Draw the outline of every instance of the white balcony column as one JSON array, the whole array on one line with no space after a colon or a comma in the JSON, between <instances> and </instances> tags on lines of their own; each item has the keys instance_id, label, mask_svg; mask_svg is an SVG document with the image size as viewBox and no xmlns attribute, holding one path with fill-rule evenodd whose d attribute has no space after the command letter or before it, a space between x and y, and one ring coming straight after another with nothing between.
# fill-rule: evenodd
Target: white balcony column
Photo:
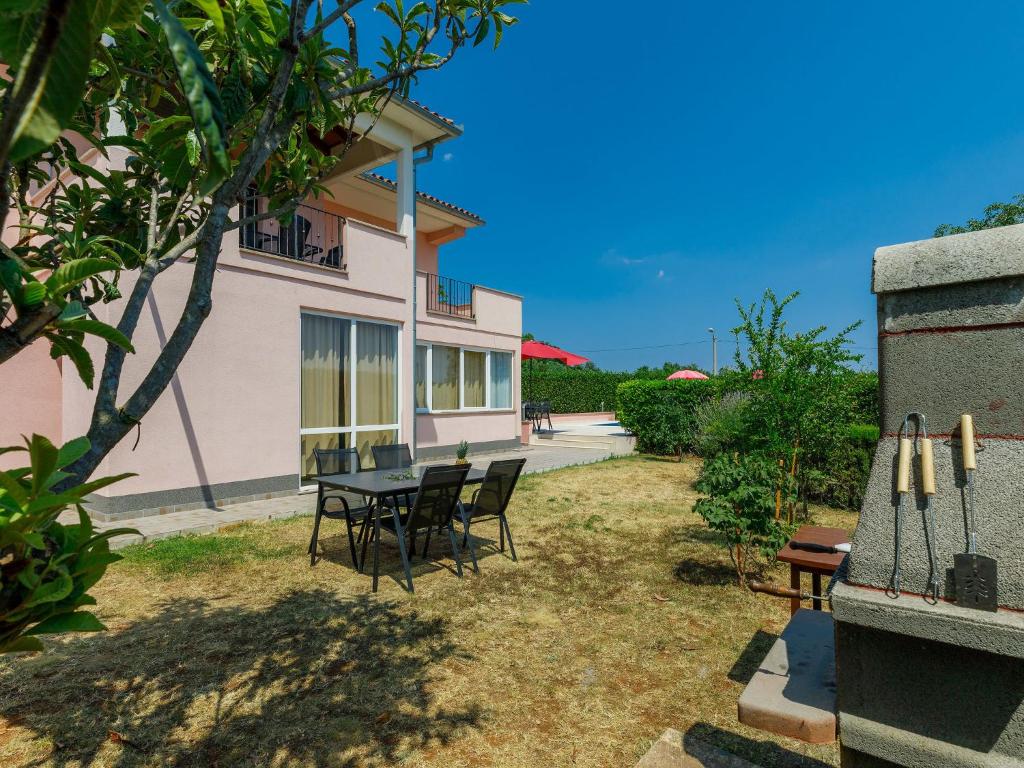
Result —
<instances>
[{"instance_id":1,"label":"white balcony column","mask_svg":"<svg viewBox=\"0 0 1024 768\"><path fill-rule=\"evenodd\" d=\"M398 232L403 235L410 238L410 248L415 252L415 170L412 146L406 146L399 150L396 161L397 169L397 200L396 221Z\"/></svg>"}]
</instances>

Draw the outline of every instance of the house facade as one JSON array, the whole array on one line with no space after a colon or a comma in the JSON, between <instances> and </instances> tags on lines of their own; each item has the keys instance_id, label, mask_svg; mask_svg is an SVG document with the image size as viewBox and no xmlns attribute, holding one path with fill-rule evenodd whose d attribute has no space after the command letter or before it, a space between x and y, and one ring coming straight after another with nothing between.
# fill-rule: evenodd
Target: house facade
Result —
<instances>
[{"instance_id":1,"label":"house facade","mask_svg":"<svg viewBox=\"0 0 1024 768\"><path fill-rule=\"evenodd\" d=\"M213 289L213 310L169 387L135 431L108 455L95 475L137 472L93 501L94 512L112 517L215 505L297 492L315 472L313 448L356 447L364 467L372 466L371 445L408 442L418 460L452 455L460 440L468 440L474 452L514 447L520 440L520 344L523 300L513 294L442 275L440 249L484 223L476 214L416 190L416 166L431 158L435 147L462 134L459 126L410 100L394 99L361 141L357 142L325 183L328 192L299 206L290 224L265 219L226 234ZM0 388L4 403L0 445L20 444L20 435L38 432L60 442L87 433L94 398L70 365L50 359L46 342L37 342L0 369ZM174 328L188 293L193 267L184 258L157 279L134 338L136 354L129 356L121 383L122 398L139 383ZM264 201L251 196L238 207L239 217L266 210ZM121 301L96 307L98 318L116 324ZM397 170L394 181L372 171L391 162ZM86 151L81 158L102 170L107 160ZM326 136L327 150L342 146L341 137ZM91 350L99 367L104 349L97 343ZM124 275L122 293L129 295L131 275Z\"/></svg>"}]
</instances>

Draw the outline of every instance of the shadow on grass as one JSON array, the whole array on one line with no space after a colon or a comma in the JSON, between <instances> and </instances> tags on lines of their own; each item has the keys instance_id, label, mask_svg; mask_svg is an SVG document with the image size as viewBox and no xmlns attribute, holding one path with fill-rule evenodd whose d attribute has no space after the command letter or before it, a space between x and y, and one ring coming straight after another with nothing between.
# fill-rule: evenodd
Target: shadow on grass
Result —
<instances>
[{"instance_id":1,"label":"shadow on grass","mask_svg":"<svg viewBox=\"0 0 1024 768\"><path fill-rule=\"evenodd\" d=\"M249 765L292 764L345 767L394 765L427 745L446 743L481 722L485 714L474 704L438 706L430 693L436 668L457 654L445 619L421 617L415 610L399 610L399 603L365 597L344 598L316 589L291 593L265 607L217 606L217 599L173 599L160 606L156 615L102 634L78 637L37 658L21 658L0 667L1 715L55 743L53 754L40 761L50 765Z\"/></svg>"},{"instance_id":2,"label":"shadow on grass","mask_svg":"<svg viewBox=\"0 0 1024 768\"><path fill-rule=\"evenodd\" d=\"M697 722L683 736L684 747L695 742L707 743L761 766L772 766L782 768L833 768L829 763L788 750L772 741L752 739L707 723ZM699 746L692 751L699 754Z\"/></svg>"},{"instance_id":3,"label":"shadow on grass","mask_svg":"<svg viewBox=\"0 0 1024 768\"><path fill-rule=\"evenodd\" d=\"M779 636L758 629L751 638L740 655L736 660L726 676L731 680L746 685L751 679L772 646Z\"/></svg>"},{"instance_id":4,"label":"shadow on grass","mask_svg":"<svg viewBox=\"0 0 1024 768\"><path fill-rule=\"evenodd\" d=\"M675 578L679 581L687 584L701 586L736 586L737 579L736 570L730 563L718 561L707 561L685 558L677 563L674 569Z\"/></svg>"}]
</instances>

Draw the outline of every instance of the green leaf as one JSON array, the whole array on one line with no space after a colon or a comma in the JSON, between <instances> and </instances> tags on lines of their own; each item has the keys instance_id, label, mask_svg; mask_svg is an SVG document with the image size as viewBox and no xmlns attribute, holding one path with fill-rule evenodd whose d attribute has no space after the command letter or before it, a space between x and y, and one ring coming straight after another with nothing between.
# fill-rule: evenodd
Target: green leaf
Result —
<instances>
[{"instance_id":1,"label":"green leaf","mask_svg":"<svg viewBox=\"0 0 1024 768\"><path fill-rule=\"evenodd\" d=\"M189 3L203 11L209 19L213 22L214 26L219 33L223 34L225 30L225 23L223 13L218 0L188 0Z\"/></svg>"},{"instance_id":2,"label":"green leaf","mask_svg":"<svg viewBox=\"0 0 1024 768\"><path fill-rule=\"evenodd\" d=\"M51 474L57 468L58 450L48 439L38 434L33 434L29 447L30 463L32 470L32 490L34 494L38 494Z\"/></svg>"},{"instance_id":3,"label":"green leaf","mask_svg":"<svg viewBox=\"0 0 1024 768\"><path fill-rule=\"evenodd\" d=\"M84 436L74 439L64 444L59 450L58 455L57 466L62 468L66 467L76 461L88 452L91 446L89 439Z\"/></svg>"},{"instance_id":4,"label":"green leaf","mask_svg":"<svg viewBox=\"0 0 1024 768\"><path fill-rule=\"evenodd\" d=\"M47 293L46 288L42 283L36 282L29 282L24 287L22 298L22 302L25 307L30 307L41 303L45 298Z\"/></svg>"},{"instance_id":5,"label":"green leaf","mask_svg":"<svg viewBox=\"0 0 1024 768\"><path fill-rule=\"evenodd\" d=\"M166 36L197 132L204 142L204 150L212 164L225 176L230 170L226 141L227 133L220 96L206 63L193 38L161 0L153 0L153 7Z\"/></svg>"},{"instance_id":6,"label":"green leaf","mask_svg":"<svg viewBox=\"0 0 1024 768\"><path fill-rule=\"evenodd\" d=\"M57 352L57 356L66 355L74 364L81 379L88 389L92 389L93 385L95 372L92 360L86 349L79 343L56 333L47 333L46 336L50 341L54 351Z\"/></svg>"},{"instance_id":7,"label":"green leaf","mask_svg":"<svg viewBox=\"0 0 1024 768\"><path fill-rule=\"evenodd\" d=\"M44 646L41 641L36 638L23 636L14 639L4 645L0 645L0 654L20 652L40 652L44 650Z\"/></svg>"},{"instance_id":8,"label":"green leaf","mask_svg":"<svg viewBox=\"0 0 1024 768\"><path fill-rule=\"evenodd\" d=\"M103 3L96 2L96 10L93 17L98 27L108 26L116 30L128 28L135 25L139 20L147 0L104 0ZM101 20L98 16L101 5L106 5L105 12L105 19Z\"/></svg>"},{"instance_id":9,"label":"green leaf","mask_svg":"<svg viewBox=\"0 0 1024 768\"><path fill-rule=\"evenodd\" d=\"M197 166L199 161L201 149L199 139L194 130L189 130L185 136L185 142L186 152L189 164L193 167Z\"/></svg>"},{"instance_id":10,"label":"green leaf","mask_svg":"<svg viewBox=\"0 0 1024 768\"><path fill-rule=\"evenodd\" d=\"M68 289L77 285L87 278L104 272L116 270L120 265L116 262L108 259L92 258L84 258L67 262L58 267L44 283L50 291L55 294L65 293Z\"/></svg>"},{"instance_id":11,"label":"green leaf","mask_svg":"<svg viewBox=\"0 0 1024 768\"><path fill-rule=\"evenodd\" d=\"M58 323L58 329L76 331L100 337L108 342L129 352L135 351L131 341L122 333L114 327L100 321L89 319L78 319L69 321L62 321Z\"/></svg>"},{"instance_id":12,"label":"green leaf","mask_svg":"<svg viewBox=\"0 0 1024 768\"><path fill-rule=\"evenodd\" d=\"M106 628L95 615L86 611L78 611L71 613L64 613L53 616L32 627L25 632L25 636L71 632L85 632L102 631Z\"/></svg>"},{"instance_id":13,"label":"green leaf","mask_svg":"<svg viewBox=\"0 0 1024 768\"><path fill-rule=\"evenodd\" d=\"M81 104L92 55L94 39L89 2L72 2L60 30L56 47L41 77L34 84L23 80L28 62L38 41L34 40L19 59L12 90L31 88L31 98L15 129L9 159L15 162L27 158L53 144L71 121L74 114ZM38 22L34 34L40 34L46 26Z\"/></svg>"},{"instance_id":14,"label":"green leaf","mask_svg":"<svg viewBox=\"0 0 1024 768\"><path fill-rule=\"evenodd\" d=\"M58 321L69 321L81 318L87 316L88 312L84 305L79 300L75 300L68 303L64 308L58 317Z\"/></svg>"},{"instance_id":15,"label":"green leaf","mask_svg":"<svg viewBox=\"0 0 1024 768\"><path fill-rule=\"evenodd\" d=\"M16 480L12 472L6 471L0 471L0 491L4 492L12 498L21 507L27 506L29 500L29 496L28 492L23 485Z\"/></svg>"},{"instance_id":16,"label":"green leaf","mask_svg":"<svg viewBox=\"0 0 1024 768\"><path fill-rule=\"evenodd\" d=\"M56 578L46 582L37 588L23 604L24 607L32 607L44 604L57 602L68 596L74 587L74 583L70 575L66 573L59 573Z\"/></svg>"}]
</instances>

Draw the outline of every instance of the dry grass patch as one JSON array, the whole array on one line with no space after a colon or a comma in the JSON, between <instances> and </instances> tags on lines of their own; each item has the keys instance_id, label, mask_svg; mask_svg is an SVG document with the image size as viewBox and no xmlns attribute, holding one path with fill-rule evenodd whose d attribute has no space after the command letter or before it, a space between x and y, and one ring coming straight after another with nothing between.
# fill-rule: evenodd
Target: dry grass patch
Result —
<instances>
[{"instance_id":1,"label":"dry grass patch","mask_svg":"<svg viewBox=\"0 0 1024 768\"><path fill-rule=\"evenodd\" d=\"M691 511L697 463L630 458L523 478L509 515L520 558L518 564L496 551L497 526L485 524L481 573L458 581L442 540L431 545L437 560L415 565L416 595L403 592L395 542L384 539L384 575L378 595L369 594L370 579L351 570L342 524L325 521L326 558L311 570L305 554L310 518L240 526L219 535L165 542L133 550L95 590L109 633L56 639L46 655L0 661L0 765L107 766L217 765L328 766L629 766L669 726L700 733L704 738L766 766L837 765L837 750L770 737L737 724L734 706L746 680L788 618L788 603L737 590L727 553ZM815 522L853 528L853 514L815 509Z\"/></svg>"}]
</instances>

